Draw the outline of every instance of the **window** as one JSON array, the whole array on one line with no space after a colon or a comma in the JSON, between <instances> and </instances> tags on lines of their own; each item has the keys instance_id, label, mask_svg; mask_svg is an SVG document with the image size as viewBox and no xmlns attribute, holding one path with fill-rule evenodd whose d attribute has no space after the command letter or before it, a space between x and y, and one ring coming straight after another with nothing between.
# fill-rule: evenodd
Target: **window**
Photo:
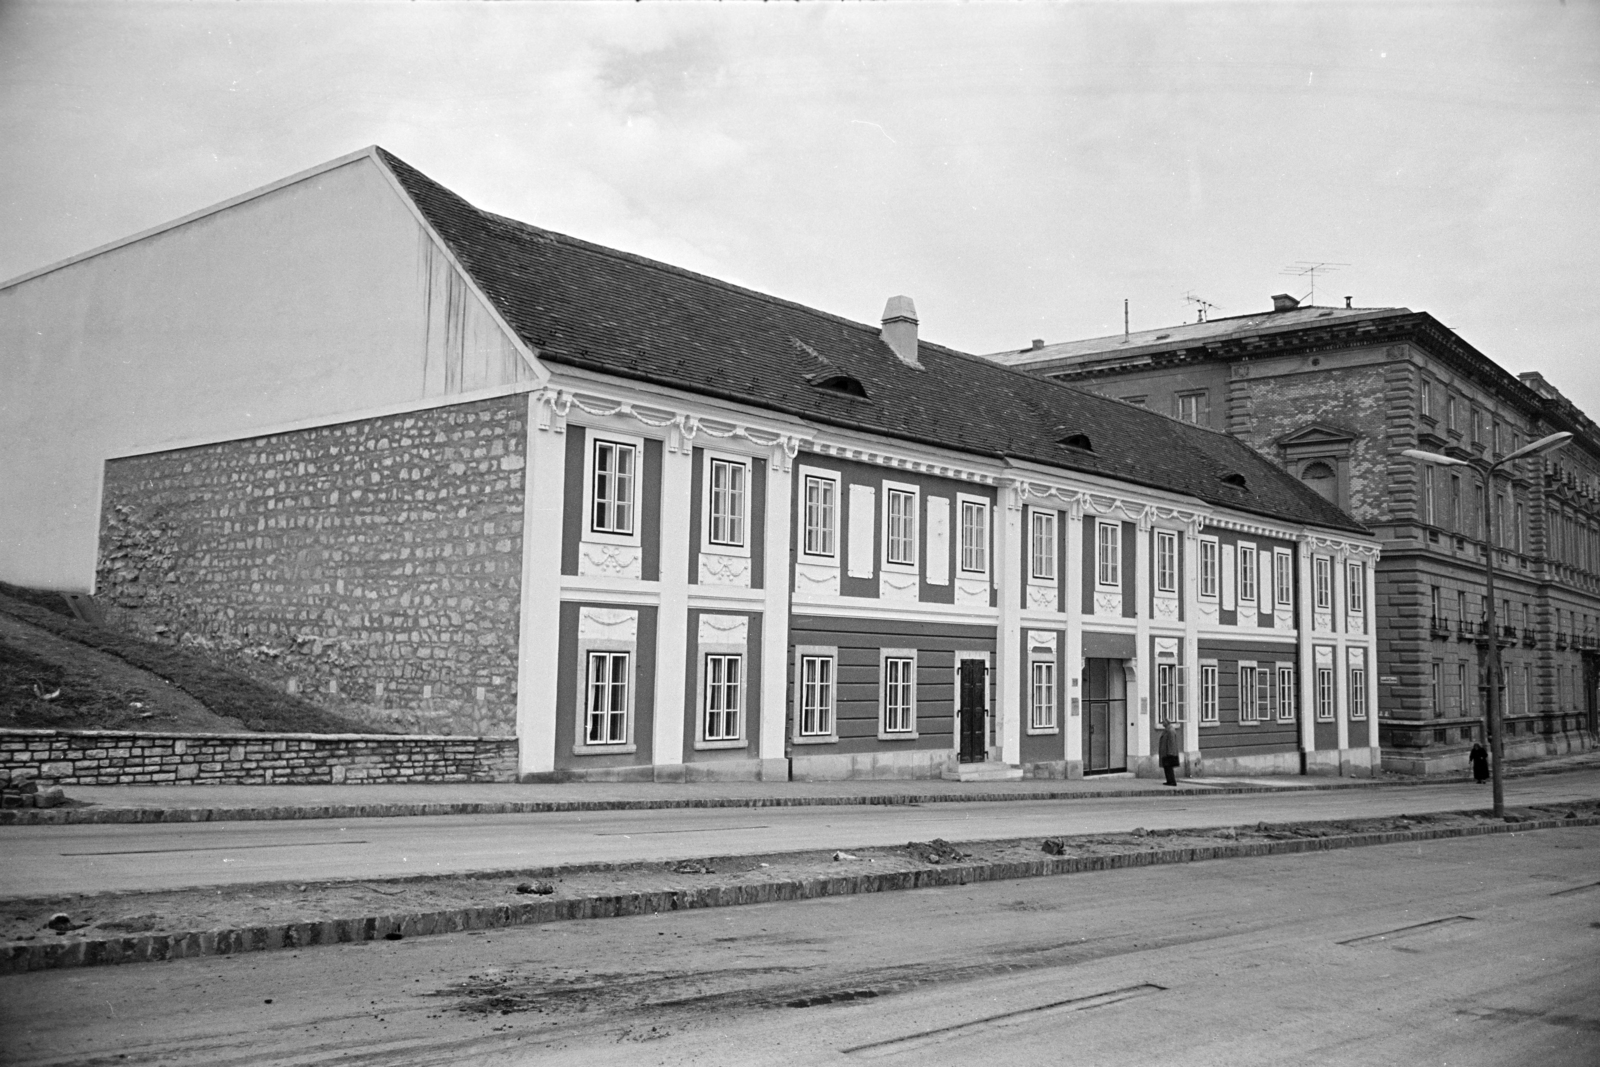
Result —
<instances>
[{"instance_id":1,"label":"window","mask_svg":"<svg viewBox=\"0 0 1600 1067\"><path fill-rule=\"evenodd\" d=\"M1202 724L1214 724L1219 722L1218 701L1218 668L1215 662L1201 663L1200 670L1200 720Z\"/></svg>"},{"instance_id":2,"label":"window","mask_svg":"<svg viewBox=\"0 0 1600 1067\"><path fill-rule=\"evenodd\" d=\"M1144 408L1147 402L1147 395L1136 395L1120 398L1126 403L1135 407Z\"/></svg>"},{"instance_id":3,"label":"window","mask_svg":"<svg viewBox=\"0 0 1600 1067\"><path fill-rule=\"evenodd\" d=\"M964 572L974 574L987 574L987 564L989 527L987 502L963 498L961 503L960 552L960 569Z\"/></svg>"},{"instance_id":4,"label":"window","mask_svg":"<svg viewBox=\"0 0 1600 1067\"><path fill-rule=\"evenodd\" d=\"M1206 395L1204 391L1179 394L1175 399L1175 417L1180 421L1193 424L1202 424L1207 421L1207 412Z\"/></svg>"},{"instance_id":5,"label":"window","mask_svg":"<svg viewBox=\"0 0 1600 1067\"><path fill-rule=\"evenodd\" d=\"M1451 488L1450 503L1450 511L1451 529L1459 533L1462 528L1462 481L1460 475L1452 474L1450 481Z\"/></svg>"},{"instance_id":6,"label":"window","mask_svg":"<svg viewBox=\"0 0 1600 1067\"><path fill-rule=\"evenodd\" d=\"M1315 461L1304 467L1301 476L1303 481L1322 497L1330 502L1337 503L1337 475L1333 466L1324 461Z\"/></svg>"},{"instance_id":7,"label":"window","mask_svg":"<svg viewBox=\"0 0 1600 1067\"><path fill-rule=\"evenodd\" d=\"M800 655L798 697L797 731L800 738L831 738L834 731L834 694L835 657L831 654Z\"/></svg>"},{"instance_id":8,"label":"window","mask_svg":"<svg viewBox=\"0 0 1600 1067\"><path fill-rule=\"evenodd\" d=\"M1259 670L1254 663L1240 663L1239 668L1239 683L1238 694L1239 720L1240 724L1260 722L1266 710L1262 705L1261 696L1262 689L1260 681L1267 672Z\"/></svg>"},{"instance_id":9,"label":"window","mask_svg":"<svg viewBox=\"0 0 1600 1067\"><path fill-rule=\"evenodd\" d=\"M1175 593L1177 589L1177 536L1174 531L1164 530L1157 530L1155 534L1156 552L1155 550L1156 588L1157 593Z\"/></svg>"},{"instance_id":10,"label":"window","mask_svg":"<svg viewBox=\"0 0 1600 1067\"><path fill-rule=\"evenodd\" d=\"M1200 560L1200 580L1199 597L1216 600L1218 594L1218 542L1214 539L1202 539L1199 544Z\"/></svg>"},{"instance_id":11,"label":"window","mask_svg":"<svg viewBox=\"0 0 1600 1067\"><path fill-rule=\"evenodd\" d=\"M610 441L596 440L593 453L592 514L591 528L594 532L631 535L634 531L636 446Z\"/></svg>"},{"instance_id":12,"label":"window","mask_svg":"<svg viewBox=\"0 0 1600 1067\"><path fill-rule=\"evenodd\" d=\"M742 656L734 654L708 654L705 658L704 741L723 741L738 740L740 732L740 721L742 668Z\"/></svg>"},{"instance_id":13,"label":"window","mask_svg":"<svg viewBox=\"0 0 1600 1067\"><path fill-rule=\"evenodd\" d=\"M630 667L630 653L595 651L588 654L588 685L589 697L586 706L585 743L589 745L627 744Z\"/></svg>"},{"instance_id":14,"label":"window","mask_svg":"<svg viewBox=\"0 0 1600 1067\"><path fill-rule=\"evenodd\" d=\"M1446 426L1449 431L1457 431L1457 404L1456 399L1453 395L1447 396L1446 409Z\"/></svg>"},{"instance_id":15,"label":"window","mask_svg":"<svg viewBox=\"0 0 1600 1067\"><path fill-rule=\"evenodd\" d=\"M1033 510L1031 514L1031 532L1030 573L1033 579L1054 580L1056 576L1056 538L1057 516L1055 511Z\"/></svg>"},{"instance_id":16,"label":"window","mask_svg":"<svg viewBox=\"0 0 1600 1067\"><path fill-rule=\"evenodd\" d=\"M1121 522L1096 520L1097 557L1097 582L1100 586L1117 587L1121 586L1120 562Z\"/></svg>"},{"instance_id":17,"label":"window","mask_svg":"<svg viewBox=\"0 0 1600 1067\"><path fill-rule=\"evenodd\" d=\"M885 526L886 548L885 558L887 563L914 566L916 562L916 492L893 488L886 488L885 493L886 522Z\"/></svg>"},{"instance_id":18,"label":"window","mask_svg":"<svg viewBox=\"0 0 1600 1067\"><path fill-rule=\"evenodd\" d=\"M1037 732L1056 728L1056 663L1049 659L1034 659L1031 664L1030 727Z\"/></svg>"},{"instance_id":19,"label":"window","mask_svg":"<svg viewBox=\"0 0 1600 1067\"><path fill-rule=\"evenodd\" d=\"M1287 607L1292 606L1294 598L1292 556L1286 551L1274 551L1274 576L1276 604Z\"/></svg>"},{"instance_id":20,"label":"window","mask_svg":"<svg viewBox=\"0 0 1600 1067\"><path fill-rule=\"evenodd\" d=\"M804 481L804 523L803 550L806 555L833 557L837 554L838 494L838 481L834 478L817 475L806 475Z\"/></svg>"},{"instance_id":21,"label":"window","mask_svg":"<svg viewBox=\"0 0 1600 1067\"><path fill-rule=\"evenodd\" d=\"M1470 714L1473 706L1469 685L1468 668L1467 663L1457 663L1457 671L1458 709L1460 714Z\"/></svg>"},{"instance_id":22,"label":"window","mask_svg":"<svg viewBox=\"0 0 1600 1067\"><path fill-rule=\"evenodd\" d=\"M1524 505L1519 501L1515 506L1515 521L1513 535L1515 549L1520 553L1524 550L1524 537L1523 532L1525 528L1524 519Z\"/></svg>"},{"instance_id":23,"label":"window","mask_svg":"<svg viewBox=\"0 0 1600 1067\"><path fill-rule=\"evenodd\" d=\"M1349 671L1349 687L1348 691L1349 717L1353 720L1364 720L1367 715L1366 671L1364 665L1352 665Z\"/></svg>"},{"instance_id":24,"label":"window","mask_svg":"<svg viewBox=\"0 0 1600 1067\"><path fill-rule=\"evenodd\" d=\"M1257 595L1257 550L1253 545L1242 544L1238 546L1237 599L1246 602L1255 602Z\"/></svg>"},{"instance_id":25,"label":"window","mask_svg":"<svg viewBox=\"0 0 1600 1067\"><path fill-rule=\"evenodd\" d=\"M1318 666L1316 670L1316 716L1319 721L1332 721L1335 717L1334 668Z\"/></svg>"},{"instance_id":26,"label":"window","mask_svg":"<svg viewBox=\"0 0 1600 1067\"><path fill-rule=\"evenodd\" d=\"M1277 669L1277 717L1279 721L1293 721L1295 717L1295 709L1298 703L1295 679L1295 667L1281 664Z\"/></svg>"},{"instance_id":27,"label":"window","mask_svg":"<svg viewBox=\"0 0 1600 1067\"><path fill-rule=\"evenodd\" d=\"M1314 557L1314 577L1315 607L1320 610L1329 610L1332 606L1332 593L1331 560L1327 557Z\"/></svg>"},{"instance_id":28,"label":"window","mask_svg":"<svg viewBox=\"0 0 1600 1067\"><path fill-rule=\"evenodd\" d=\"M1347 612L1355 614L1364 613L1365 577L1365 571L1364 564L1359 562L1348 562L1347 567Z\"/></svg>"},{"instance_id":29,"label":"window","mask_svg":"<svg viewBox=\"0 0 1600 1067\"><path fill-rule=\"evenodd\" d=\"M908 734L914 730L915 678L915 657L906 655L886 654L882 661L882 731L886 734Z\"/></svg>"},{"instance_id":30,"label":"window","mask_svg":"<svg viewBox=\"0 0 1600 1067\"><path fill-rule=\"evenodd\" d=\"M745 510L747 467L744 462L712 458L710 462L710 511L709 534L710 542L715 545L743 547L745 538Z\"/></svg>"},{"instance_id":31,"label":"window","mask_svg":"<svg viewBox=\"0 0 1600 1067\"><path fill-rule=\"evenodd\" d=\"M1431 419L1433 415L1432 402L1432 390L1431 383L1425 376L1420 383L1420 399L1419 403L1420 413L1423 417Z\"/></svg>"},{"instance_id":32,"label":"window","mask_svg":"<svg viewBox=\"0 0 1600 1067\"><path fill-rule=\"evenodd\" d=\"M1185 721L1186 700L1184 671L1181 665L1173 663L1157 663L1157 724L1180 723Z\"/></svg>"},{"instance_id":33,"label":"window","mask_svg":"<svg viewBox=\"0 0 1600 1067\"><path fill-rule=\"evenodd\" d=\"M1445 711L1442 690L1442 666L1438 661L1431 664L1430 687L1430 702L1436 718L1445 716Z\"/></svg>"},{"instance_id":34,"label":"window","mask_svg":"<svg viewBox=\"0 0 1600 1067\"><path fill-rule=\"evenodd\" d=\"M1435 503L1435 478L1434 467L1430 464L1422 464L1422 522L1431 525L1437 525Z\"/></svg>"}]
</instances>

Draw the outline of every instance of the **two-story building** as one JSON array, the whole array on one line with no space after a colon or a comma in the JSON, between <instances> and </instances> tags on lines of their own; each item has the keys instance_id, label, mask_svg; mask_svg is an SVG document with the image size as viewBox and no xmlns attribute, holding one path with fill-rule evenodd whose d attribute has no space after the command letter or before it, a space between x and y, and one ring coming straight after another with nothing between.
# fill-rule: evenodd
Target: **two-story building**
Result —
<instances>
[{"instance_id":1,"label":"two-story building","mask_svg":"<svg viewBox=\"0 0 1600 1067\"><path fill-rule=\"evenodd\" d=\"M123 423L85 401L75 428L94 484L60 480L20 504L81 492L99 512L96 595L114 621L150 636L197 646L375 725L446 733L516 735L524 775L622 780L1056 776L1153 771L1152 751L1163 721L1181 722L1188 772L1365 773L1378 761L1374 538L1335 505L1235 439L922 341L912 301L893 297L874 327L481 211L380 149L368 149L189 218L0 286L0 308L38 383L113 396Z\"/></svg>"},{"instance_id":2,"label":"two-story building","mask_svg":"<svg viewBox=\"0 0 1600 1067\"><path fill-rule=\"evenodd\" d=\"M1470 744L1485 737L1487 491L1494 492L1498 639L1502 647L1507 752L1512 755L1553 754L1591 747L1600 723L1600 429L1536 372L1513 376L1426 313L1383 308L1305 306L1280 294L1272 311L1093 339L1032 346L990 356L998 362L1231 435L1248 444L1374 530L1384 547L1378 575L1379 691L1385 761L1396 770L1428 772L1463 769ZM1567 448L1513 463L1489 490L1473 468L1435 466L1405 458L1404 449L1420 449L1488 463L1559 430L1575 435Z\"/></svg>"}]
</instances>

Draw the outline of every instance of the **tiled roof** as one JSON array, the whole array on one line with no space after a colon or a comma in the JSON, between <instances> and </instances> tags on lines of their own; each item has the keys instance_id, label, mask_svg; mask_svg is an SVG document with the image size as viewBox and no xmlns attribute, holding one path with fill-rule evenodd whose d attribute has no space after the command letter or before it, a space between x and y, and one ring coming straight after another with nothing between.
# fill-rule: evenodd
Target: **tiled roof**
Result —
<instances>
[{"instance_id":1,"label":"tiled roof","mask_svg":"<svg viewBox=\"0 0 1600 1067\"><path fill-rule=\"evenodd\" d=\"M1363 532L1355 521L1235 439L925 342L918 347L922 371L903 364L880 339L878 329L727 283L481 211L387 152L383 154L397 179L508 323L541 359L729 399L829 424L986 456L1009 457L1175 491L1210 503L1285 520ZM811 383L838 372L859 380L868 395L862 399ZM1089 437L1093 454L1057 444L1077 432ZM1243 474L1247 488L1237 489L1220 480L1227 474Z\"/></svg>"},{"instance_id":2,"label":"tiled roof","mask_svg":"<svg viewBox=\"0 0 1600 1067\"><path fill-rule=\"evenodd\" d=\"M1307 305L1288 310L1226 317L1162 328L1049 344L1038 347L987 354L984 358L1009 366L1029 366L1041 363L1067 363L1090 357L1106 357L1114 354L1135 357L1148 352L1169 350L1213 342L1300 330L1320 324L1332 325L1413 314L1406 308L1335 308Z\"/></svg>"}]
</instances>

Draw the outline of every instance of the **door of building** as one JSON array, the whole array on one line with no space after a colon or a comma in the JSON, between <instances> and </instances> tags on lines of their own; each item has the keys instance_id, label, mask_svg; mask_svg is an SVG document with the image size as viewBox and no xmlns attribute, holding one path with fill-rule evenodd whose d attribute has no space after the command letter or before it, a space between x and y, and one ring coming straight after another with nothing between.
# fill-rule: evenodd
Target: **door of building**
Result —
<instances>
[{"instance_id":1,"label":"door of building","mask_svg":"<svg viewBox=\"0 0 1600 1067\"><path fill-rule=\"evenodd\" d=\"M1600 657L1593 653L1585 652L1582 659L1582 669L1584 689L1583 709L1585 714L1585 727L1592 737L1600 734Z\"/></svg>"},{"instance_id":2,"label":"door of building","mask_svg":"<svg viewBox=\"0 0 1600 1067\"><path fill-rule=\"evenodd\" d=\"M962 659L959 666L959 762L964 763L983 763L987 757L987 728L986 719L987 663L980 659Z\"/></svg>"},{"instance_id":3,"label":"door of building","mask_svg":"<svg viewBox=\"0 0 1600 1067\"><path fill-rule=\"evenodd\" d=\"M1089 774L1126 770L1127 732L1126 699L1126 677L1122 660L1089 658L1085 662L1086 706L1083 721L1084 773Z\"/></svg>"}]
</instances>

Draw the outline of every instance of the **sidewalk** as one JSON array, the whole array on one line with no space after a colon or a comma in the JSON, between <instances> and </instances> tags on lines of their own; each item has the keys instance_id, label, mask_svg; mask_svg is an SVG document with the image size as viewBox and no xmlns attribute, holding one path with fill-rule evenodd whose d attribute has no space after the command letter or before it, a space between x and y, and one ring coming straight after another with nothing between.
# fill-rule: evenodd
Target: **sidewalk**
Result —
<instances>
[{"instance_id":1,"label":"sidewalk","mask_svg":"<svg viewBox=\"0 0 1600 1067\"><path fill-rule=\"evenodd\" d=\"M72 806L53 809L11 809L0 812L0 825L241 821L704 808L745 808L847 805L894 805L1242 794L1434 784L1467 781L1466 775L1428 777L1382 774L1368 778L1313 776L1215 777L1182 779L1175 790L1155 779L1121 776L1080 779L966 783L929 779L890 781L657 783L472 783L392 785L172 786L73 786L66 791ZM1508 777L1600 767L1600 752L1508 764Z\"/></svg>"}]
</instances>

